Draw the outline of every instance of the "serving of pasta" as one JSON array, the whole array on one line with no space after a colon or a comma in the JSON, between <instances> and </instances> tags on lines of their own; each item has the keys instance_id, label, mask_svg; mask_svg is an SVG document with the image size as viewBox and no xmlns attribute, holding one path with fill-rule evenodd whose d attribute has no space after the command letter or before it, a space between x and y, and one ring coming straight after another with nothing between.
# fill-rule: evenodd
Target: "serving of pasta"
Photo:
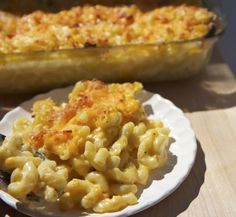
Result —
<instances>
[{"instance_id":1,"label":"serving of pasta","mask_svg":"<svg viewBox=\"0 0 236 217\"><path fill-rule=\"evenodd\" d=\"M5 138L0 147L0 170L11 174L10 183L7 188L8 193L23 202L31 199L32 195L50 203L56 203L61 211L66 211L76 209L91 211L98 213L115 212L137 203L137 198L136 194L139 188L146 185L151 170L159 168L166 163L168 156L169 136L170 130L164 126L161 121L148 119L141 102L134 97L142 90L142 86L139 82L118 84L105 84L98 80L78 82L70 94L66 103L56 104L52 99L38 100L33 105L31 119L20 118L15 120L12 135Z\"/></svg>"}]
</instances>

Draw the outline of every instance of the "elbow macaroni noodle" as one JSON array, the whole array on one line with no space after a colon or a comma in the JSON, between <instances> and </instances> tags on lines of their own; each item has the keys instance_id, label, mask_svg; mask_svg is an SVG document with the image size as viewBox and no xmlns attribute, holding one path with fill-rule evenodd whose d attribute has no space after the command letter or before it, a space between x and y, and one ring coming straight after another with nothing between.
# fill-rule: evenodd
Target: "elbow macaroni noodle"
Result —
<instances>
[{"instance_id":1,"label":"elbow macaroni noodle","mask_svg":"<svg viewBox=\"0 0 236 217\"><path fill-rule=\"evenodd\" d=\"M13 129L13 135L5 139L0 147L0 169L11 173L11 182L8 186L8 193L21 200L27 200L28 194L34 194L45 199L46 201L58 203L60 209L64 211L79 207L99 213L118 211L126 207L137 203L136 193L139 187L146 184L151 170L158 168L166 162L169 137L169 129L165 128L159 120L148 120L140 102L133 96L142 89L141 83L134 83L114 84L106 85L99 81L85 81L77 83L69 97L69 103L58 106L50 99L36 102L33 108L34 119L32 121L23 119L16 120Z\"/></svg>"}]
</instances>

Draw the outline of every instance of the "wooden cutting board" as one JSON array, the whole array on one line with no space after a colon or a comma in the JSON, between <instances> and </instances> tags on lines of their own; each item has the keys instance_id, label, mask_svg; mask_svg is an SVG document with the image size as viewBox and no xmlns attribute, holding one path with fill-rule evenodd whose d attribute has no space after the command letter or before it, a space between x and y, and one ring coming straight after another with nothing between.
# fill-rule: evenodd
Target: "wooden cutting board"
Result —
<instances>
[{"instance_id":1,"label":"wooden cutting board","mask_svg":"<svg viewBox=\"0 0 236 217\"><path fill-rule=\"evenodd\" d=\"M196 160L192 170L187 178L175 192L158 204L133 216L138 217L142 217L146 216L155 217L173 217L177 216L186 217L236 217L236 150L236 81L230 69L217 54L207 68L200 74L193 78L181 81L151 84L146 84L145 88L151 91L156 92L169 99L179 107L185 111L186 115L190 120L195 131L198 144L198 150ZM21 102L30 98L30 95L22 96L0 96L0 116L7 112L7 111ZM0 201L0 217L4 216L8 214L13 217L21 217L25 216L17 212Z\"/></svg>"}]
</instances>

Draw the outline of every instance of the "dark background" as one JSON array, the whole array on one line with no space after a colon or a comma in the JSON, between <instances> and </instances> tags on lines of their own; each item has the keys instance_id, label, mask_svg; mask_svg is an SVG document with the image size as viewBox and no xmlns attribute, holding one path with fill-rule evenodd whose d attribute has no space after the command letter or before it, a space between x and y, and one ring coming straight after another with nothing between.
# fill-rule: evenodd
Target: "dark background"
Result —
<instances>
[{"instance_id":1,"label":"dark background","mask_svg":"<svg viewBox=\"0 0 236 217\"><path fill-rule=\"evenodd\" d=\"M221 0L222 10L225 15L226 15L227 21L228 22L227 29L223 37L221 38L219 43L218 46L223 56L226 61L230 66L235 75L236 75L236 0Z\"/></svg>"}]
</instances>

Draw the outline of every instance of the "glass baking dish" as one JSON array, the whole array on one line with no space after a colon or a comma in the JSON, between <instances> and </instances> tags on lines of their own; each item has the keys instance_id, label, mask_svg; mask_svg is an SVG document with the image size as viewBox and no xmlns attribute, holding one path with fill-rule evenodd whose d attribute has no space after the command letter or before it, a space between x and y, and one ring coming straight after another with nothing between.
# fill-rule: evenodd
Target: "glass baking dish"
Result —
<instances>
[{"instance_id":1,"label":"glass baking dish","mask_svg":"<svg viewBox=\"0 0 236 217\"><path fill-rule=\"evenodd\" d=\"M217 14L217 20L213 30L207 35L201 38L187 41L175 41L168 43L144 44L107 47L94 47L49 51L40 51L28 53L0 54L0 89L1 93L12 93L37 92L72 84L81 79L100 79L107 82L140 81L143 82L157 82L169 80L176 80L186 78L197 74L209 61L213 47L219 37L224 31L226 26L224 17L217 8L213 7L208 1L199 2ZM0 9L9 9L5 4L0 3ZM37 2L45 3L45 1L32 1ZM55 8L51 3L50 8ZM19 6L14 5L19 8L24 8ZM12 3L10 8L12 11ZM33 4L32 8L36 7Z\"/></svg>"}]
</instances>

